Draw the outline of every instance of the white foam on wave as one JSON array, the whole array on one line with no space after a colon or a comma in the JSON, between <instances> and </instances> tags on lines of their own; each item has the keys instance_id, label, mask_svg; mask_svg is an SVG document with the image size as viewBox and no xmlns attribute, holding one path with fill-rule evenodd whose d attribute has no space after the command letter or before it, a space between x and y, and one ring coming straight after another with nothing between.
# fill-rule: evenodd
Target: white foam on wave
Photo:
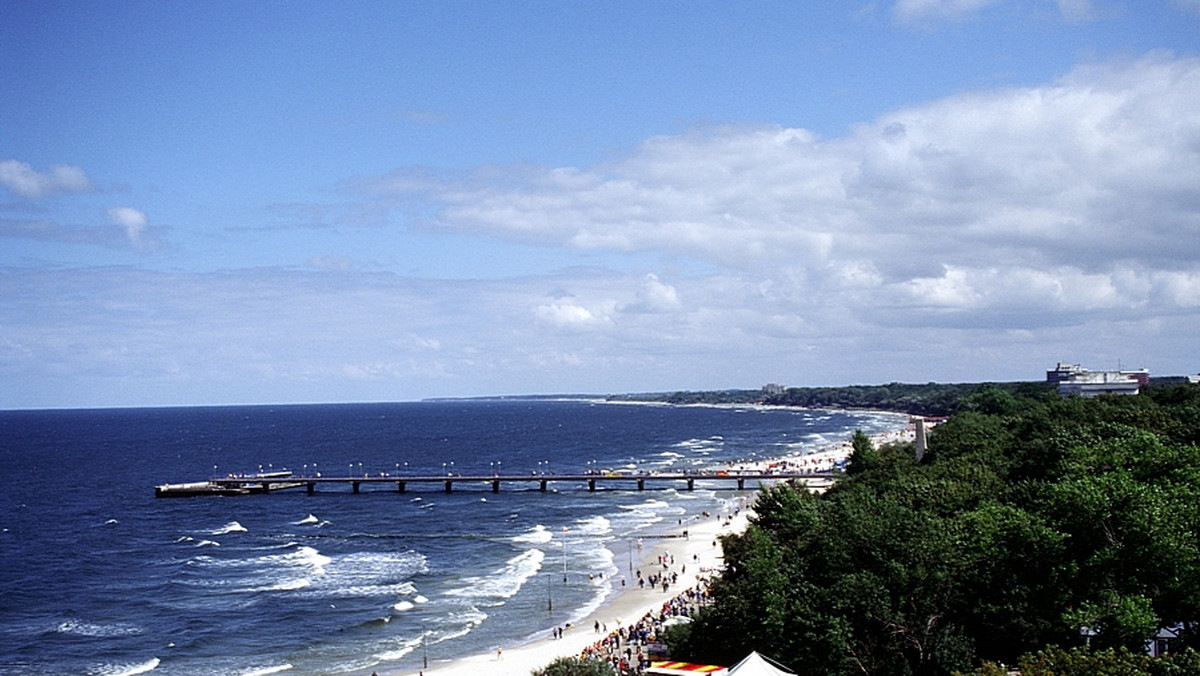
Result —
<instances>
[{"instance_id":1,"label":"white foam on wave","mask_svg":"<svg viewBox=\"0 0 1200 676\"><path fill-rule=\"evenodd\" d=\"M220 543L215 541L205 539L200 541L195 544L196 547L215 547L220 545Z\"/></svg>"},{"instance_id":2,"label":"white foam on wave","mask_svg":"<svg viewBox=\"0 0 1200 676\"><path fill-rule=\"evenodd\" d=\"M337 597L407 596L416 593L416 588L411 580L413 576L427 571L427 562L425 556L415 551L399 552L358 552L335 557L325 570L327 575L320 586L311 591L324 596Z\"/></svg>"},{"instance_id":3,"label":"white foam on wave","mask_svg":"<svg viewBox=\"0 0 1200 676\"><path fill-rule=\"evenodd\" d=\"M470 606L461 612L448 614L444 622L457 628L437 637L433 642L435 644L461 637L467 634L475 627L481 624L487 619L488 615L475 606Z\"/></svg>"},{"instance_id":4,"label":"white foam on wave","mask_svg":"<svg viewBox=\"0 0 1200 676\"><path fill-rule=\"evenodd\" d=\"M538 549L531 549L507 561L503 567L485 576L470 576L459 579L463 586L448 590L446 596L470 599L476 601L489 601L492 606L503 605L505 601L518 593L528 579L537 574L545 557L544 551Z\"/></svg>"},{"instance_id":5,"label":"white foam on wave","mask_svg":"<svg viewBox=\"0 0 1200 676\"><path fill-rule=\"evenodd\" d=\"M304 518L298 521L294 522L293 526L294 525L318 524L320 520L316 516L310 513Z\"/></svg>"},{"instance_id":6,"label":"white foam on wave","mask_svg":"<svg viewBox=\"0 0 1200 676\"><path fill-rule=\"evenodd\" d=\"M651 498L642 503L627 505L620 505L620 509L638 511L655 511L670 508L670 504L664 501L653 499Z\"/></svg>"},{"instance_id":7,"label":"white foam on wave","mask_svg":"<svg viewBox=\"0 0 1200 676\"><path fill-rule=\"evenodd\" d=\"M141 635L144 629L135 625L120 623L100 624L74 619L68 619L58 624L55 629L59 633L90 637L106 638Z\"/></svg>"},{"instance_id":8,"label":"white foam on wave","mask_svg":"<svg viewBox=\"0 0 1200 676\"><path fill-rule=\"evenodd\" d=\"M551 541L554 534L541 524L537 524L533 528L526 532L513 537L512 540L514 543L527 544L543 544Z\"/></svg>"},{"instance_id":9,"label":"white foam on wave","mask_svg":"<svg viewBox=\"0 0 1200 676\"><path fill-rule=\"evenodd\" d=\"M572 612L568 621L573 624L592 614L602 606L610 595L615 591L611 583L612 577L620 572L614 561L614 552L606 546L585 549L579 553L579 565L592 575L589 579L592 588L592 592L587 602Z\"/></svg>"},{"instance_id":10,"label":"white foam on wave","mask_svg":"<svg viewBox=\"0 0 1200 676\"><path fill-rule=\"evenodd\" d=\"M603 516L598 515L576 522L576 526L564 535L569 536L572 531L582 535L591 536L597 536L610 534L613 530L610 520Z\"/></svg>"},{"instance_id":11,"label":"white foam on wave","mask_svg":"<svg viewBox=\"0 0 1200 676\"><path fill-rule=\"evenodd\" d=\"M238 676L266 676L273 674L291 670L294 668L292 664L282 664L284 665L279 665L252 669L248 671L239 673Z\"/></svg>"},{"instance_id":12,"label":"white foam on wave","mask_svg":"<svg viewBox=\"0 0 1200 676\"><path fill-rule=\"evenodd\" d=\"M160 659L156 657L140 663L132 664L123 664L103 665L89 670L89 674L96 676L133 676L140 674L149 672L157 668L160 663Z\"/></svg>"},{"instance_id":13,"label":"white foam on wave","mask_svg":"<svg viewBox=\"0 0 1200 676\"><path fill-rule=\"evenodd\" d=\"M244 559L228 559L211 556L197 556L192 563L202 569L217 572L219 577L190 581L189 584L217 588L225 588L231 591L253 593L262 592L293 591L309 587L314 580L323 576L332 559L310 546L299 546L285 553L270 554Z\"/></svg>"},{"instance_id":14,"label":"white foam on wave","mask_svg":"<svg viewBox=\"0 0 1200 676\"><path fill-rule=\"evenodd\" d=\"M235 532L247 532L246 528L236 521L233 521L211 532L212 535L222 535Z\"/></svg>"},{"instance_id":15,"label":"white foam on wave","mask_svg":"<svg viewBox=\"0 0 1200 676\"><path fill-rule=\"evenodd\" d=\"M399 612L403 612L411 609L416 605L411 601L403 600L398 602L393 605L393 609Z\"/></svg>"}]
</instances>

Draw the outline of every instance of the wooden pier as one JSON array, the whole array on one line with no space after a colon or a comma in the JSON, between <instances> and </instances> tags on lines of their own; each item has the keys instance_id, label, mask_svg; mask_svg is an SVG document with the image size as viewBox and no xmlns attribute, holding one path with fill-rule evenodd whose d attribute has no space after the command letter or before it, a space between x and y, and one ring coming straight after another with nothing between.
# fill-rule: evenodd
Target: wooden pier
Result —
<instances>
[{"instance_id":1,"label":"wooden pier","mask_svg":"<svg viewBox=\"0 0 1200 676\"><path fill-rule=\"evenodd\" d=\"M160 485L155 487L156 497L184 497L208 495L238 495L259 494L304 487L311 495L320 487L347 485L356 495L364 485L370 487L384 486L404 494L410 486L427 484L440 485L446 493L452 492L454 485L490 486L492 493L499 493L503 484L534 484L544 493L554 484L583 488L593 492L601 485L617 488L645 490L648 482L659 485L682 484L690 492L698 481L719 483L745 491L746 481L813 481L825 483L837 476L837 472L789 472L749 470L745 471L695 472L623 473L446 475L399 475L388 473L340 476L298 475L288 472L272 472L214 478L207 481Z\"/></svg>"}]
</instances>

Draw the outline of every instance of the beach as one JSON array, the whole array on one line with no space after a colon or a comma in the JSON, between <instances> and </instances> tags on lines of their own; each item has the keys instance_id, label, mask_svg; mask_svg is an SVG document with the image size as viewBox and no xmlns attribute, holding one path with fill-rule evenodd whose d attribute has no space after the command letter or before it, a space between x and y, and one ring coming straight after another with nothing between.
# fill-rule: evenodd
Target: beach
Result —
<instances>
[{"instance_id":1,"label":"beach","mask_svg":"<svg viewBox=\"0 0 1200 676\"><path fill-rule=\"evenodd\" d=\"M605 604L577 624L563 630L561 638L555 638L548 629L543 636L523 645L497 646L499 650L445 661L431 662L424 671L403 670L378 672L397 676L423 673L427 676L472 676L482 673L498 676L525 676L560 657L575 657L604 638L605 633L632 626L649 613L658 613L666 603L722 568L723 555L718 536L744 531L751 508L739 506L732 512L688 521L658 537L644 539L632 576L625 570L613 580L613 590ZM637 582L636 570L647 576L654 574L677 575L677 582L664 592L661 586L640 588ZM665 567L658 562L664 559L668 562ZM597 622L601 628L600 633L595 630Z\"/></svg>"},{"instance_id":2,"label":"beach","mask_svg":"<svg viewBox=\"0 0 1200 676\"><path fill-rule=\"evenodd\" d=\"M577 624L564 628L559 639L551 628L533 641L509 646L501 645L486 653L430 662L428 668L421 670L379 670L382 676L472 676L482 673L498 676L525 676L561 657L577 657L603 640L606 634L635 625L647 615L660 613L667 603L723 570L724 559L719 536L744 532L753 513L754 492L749 491L729 512L691 519L653 538L644 538L636 560L634 575L625 569L613 579L612 591L604 604ZM826 471L850 457L851 442L845 441L812 453L737 465L734 469L763 470L775 465ZM678 576L677 582L664 591L661 586L641 588L637 582L637 571L646 576L655 573ZM912 430L895 430L871 437L875 445L912 440ZM813 490L822 491L826 484L814 484ZM621 643L622 654L627 644Z\"/></svg>"}]
</instances>

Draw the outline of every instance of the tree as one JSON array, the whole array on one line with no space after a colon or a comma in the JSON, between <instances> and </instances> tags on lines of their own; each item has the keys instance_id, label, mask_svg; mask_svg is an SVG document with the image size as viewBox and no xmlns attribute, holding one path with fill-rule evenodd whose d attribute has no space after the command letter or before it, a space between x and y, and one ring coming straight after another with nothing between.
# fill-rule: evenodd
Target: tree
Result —
<instances>
[{"instance_id":1,"label":"tree","mask_svg":"<svg viewBox=\"0 0 1200 676\"><path fill-rule=\"evenodd\" d=\"M1098 673L1138 652L1157 627L1182 625L1184 641L1196 642L1195 623L1200 614L1200 450L1200 394L1168 387L1145 396L1096 398L1016 397L1004 390L971 392L958 413L931 432L929 453L918 463L907 445L874 446L861 431L852 437L853 457L845 475L820 497L790 484L762 489L752 524L743 535L724 538L727 570L712 586L714 602L700 614L672 653L683 659L729 664L751 649L770 654L812 676L900 674L941 676L989 661L1012 664L1027 654L1030 669L1044 668L1049 658L1093 664ZM1086 639L1097 652L1080 653ZM1155 661L1152 665L1191 663Z\"/></svg>"},{"instance_id":2,"label":"tree","mask_svg":"<svg viewBox=\"0 0 1200 676\"><path fill-rule=\"evenodd\" d=\"M573 657L562 657L556 659L548 665L532 672L533 676L617 676L616 672L608 662L595 659L585 659Z\"/></svg>"}]
</instances>

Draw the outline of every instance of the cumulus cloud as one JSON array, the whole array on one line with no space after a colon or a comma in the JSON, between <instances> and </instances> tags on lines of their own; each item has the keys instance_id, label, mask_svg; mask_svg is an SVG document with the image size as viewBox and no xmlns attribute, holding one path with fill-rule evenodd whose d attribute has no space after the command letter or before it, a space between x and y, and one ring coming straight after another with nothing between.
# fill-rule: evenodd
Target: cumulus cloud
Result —
<instances>
[{"instance_id":1,"label":"cumulus cloud","mask_svg":"<svg viewBox=\"0 0 1200 676\"><path fill-rule=\"evenodd\" d=\"M136 246L139 245L141 236L147 225L147 217L142 211L129 207L116 207L108 209L108 215L111 222L123 229L130 243Z\"/></svg>"},{"instance_id":2,"label":"cumulus cloud","mask_svg":"<svg viewBox=\"0 0 1200 676\"><path fill-rule=\"evenodd\" d=\"M398 193L423 195L433 213L427 227L476 232L541 245L621 252L646 251L689 257L744 275L756 275L815 294L837 295L858 310L883 301L982 315L1013 297L1048 304L1069 314L1098 308L1137 307L1148 295L1118 280L1138 279L1155 288L1154 271L1196 275L1200 253L1200 119L1200 60L1156 53L1137 60L1087 65L1043 86L961 94L890 112L838 138L820 139L807 130L769 126L722 126L649 139L630 156L593 167L495 169L454 180L403 181ZM630 311L665 311L678 304L678 295L656 278L647 278L638 298L620 307ZM557 325L595 323L599 316L587 307L563 303L542 306L538 316ZM1157 300L1186 299L1188 293L1163 293Z\"/></svg>"},{"instance_id":3,"label":"cumulus cloud","mask_svg":"<svg viewBox=\"0 0 1200 676\"><path fill-rule=\"evenodd\" d=\"M602 309L591 309L567 300L560 299L552 302L540 305L535 309L535 315L540 321L556 327L570 329L589 329L605 323L607 319L607 313Z\"/></svg>"},{"instance_id":4,"label":"cumulus cloud","mask_svg":"<svg viewBox=\"0 0 1200 676\"><path fill-rule=\"evenodd\" d=\"M675 286L662 282L656 274L650 273L644 277L636 295L636 301L625 306L621 310L628 312L663 313L675 311L681 307Z\"/></svg>"},{"instance_id":5,"label":"cumulus cloud","mask_svg":"<svg viewBox=\"0 0 1200 676\"><path fill-rule=\"evenodd\" d=\"M96 189L80 167L60 165L52 166L47 172L38 172L27 163L11 159L0 161L0 184L13 194L31 199L35 199L59 194L89 192Z\"/></svg>"}]
</instances>

